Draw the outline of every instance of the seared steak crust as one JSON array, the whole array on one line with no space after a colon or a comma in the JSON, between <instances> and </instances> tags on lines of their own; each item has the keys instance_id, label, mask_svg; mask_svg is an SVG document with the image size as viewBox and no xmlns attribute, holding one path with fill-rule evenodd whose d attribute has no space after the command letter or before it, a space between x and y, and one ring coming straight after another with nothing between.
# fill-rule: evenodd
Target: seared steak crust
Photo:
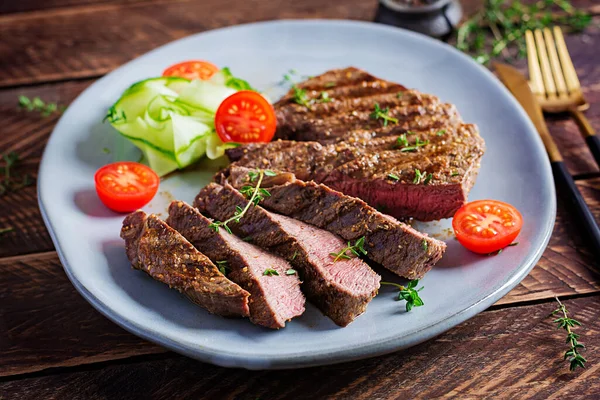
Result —
<instances>
[{"instance_id":1,"label":"seared steak crust","mask_svg":"<svg viewBox=\"0 0 600 400\"><path fill-rule=\"evenodd\" d=\"M191 301L217 315L233 317L240 316L245 317L249 315L248 298L250 294L221 274L215 265L205 256L197 250L182 236L155 215L146 215L142 210L131 214L125 218L121 232L121 236L125 241L126 254L134 268L144 271L154 279L164 283L186 295Z\"/></svg>"},{"instance_id":2,"label":"seared steak crust","mask_svg":"<svg viewBox=\"0 0 600 400\"><path fill-rule=\"evenodd\" d=\"M264 199L260 204L268 209L329 231L349 241L354 241L361 237L365 236L365 247L368 252L367 257L400 276L410 279L421 278L441 258L446 247L445 243L423 234L409 226L377 211L358 198L347 196L324 185L313 182L303 182L287 172L273 177L267 177L260 186L267 188L271 196ZM231 167L229 181L234 187L239 188L249 184L247 167Z\"/></svg>"},{"instance_id":3,"label":"seared steak crust","mask_svg":"<svg viewBox=\"0 0 600 400\"><path fill-rule=\"evenodd\" d=\"M237 237L222 230L216 232L208 226L212 221L204 216L196 209L181 201L173 201L169 208L168 224L179 232L199 250L210 258L214 263L223 262L228 271L227 277L240 285L251 294L249 303L250 311L250 319L253 323L274 329L285 328L285 322L302 314L304 310L305 299L300 290L300 281L297 275L286 273L293 267L284 259L268 253L250 243L245 242ZM263 274L266 269L276 271L278 275L269 276Z\"/></svg>"},{"instance_id":4,"label":"seared steak crust","mask_svg":"<svg viewBox=\"0 0 600 400\"><path fill-rule=\"evenodd\" d=\"M316 181L349 195L357 197L397 218L413 218L425 221L451 217L465 202L476 177L485 146L475 125L463 123L454 106L440 102L435 96L426 95L390 82L383 81L359 70L349 69L331 71L299 84L316 100L322 91L327 92L332 102L312 104L310 109L294 102L292 93L287 94L275 105L278 118L278 137L291 140L276 141L266 144L253 144L230 150L226 153L236 165L254 168L267 168L294 173L299 179ZM375 119L370 116L377 103L381 109L389 108L388 115L399 121L384 124L381 119Z\"/></svg>"},{"instance_id":5,"label":"seared steak crust","mask_svg":"<svg viewBox=\"0 0 600 400\"><path fill-rule=\"evenodd\" d=\"M378 291L380 278L368 265L358 258L344 259L335 262L330 253L340 251L347 244L337 236L304 223L287 217L270 213L258 205L249 209L239 223L233 223L229 225L233 232L248 239L253 243L288 260L300 274L303 281L302 288L308 299L337 324L341 326L346 326L365 310L368 304ZM237 207L244 207L248 200L236 190L227 184L223 186L212 183L200 191L194 202L194 206L216 219L222 221L232 216Z\"/></svg>"}]
</instances>

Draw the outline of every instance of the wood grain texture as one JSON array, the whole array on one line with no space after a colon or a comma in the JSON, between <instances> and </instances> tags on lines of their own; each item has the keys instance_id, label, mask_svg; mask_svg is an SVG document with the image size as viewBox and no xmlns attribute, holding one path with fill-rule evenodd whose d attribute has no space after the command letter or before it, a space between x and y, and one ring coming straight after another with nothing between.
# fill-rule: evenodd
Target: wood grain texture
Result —
<instances>
[{"instance_id":1,"label":"wood grain texture","mask_svg":"<svg viewBox=\"0 0 600 400\"><path fill-rule=\"evenodd\" d=\"M600 348L600 320L596 317L600 305L600 296L565 301L573 317L582 322L584 327L577 330L583 343L587 345L588 368L571 373L561 356L566 349L564 341L565 333L556 329L549 314L557 307L553 302L531 306L505 309L483 313L435 339L407 350L376 358L332 366L284 371L250 371L220 368L177 356L164 360L107 366L99 369L38 377L0 383L0 397L27 399L49 398L54 399L72 399L187 398L226 399L383 399L392 398L415 399L449 398L472 399L591 399L600 396L600 365L595 358Z\"/></svg>"},{"instance_id":2,"label":"wood grain texture","mask_svg":"<svg viewBox=\"0 0 600 400\"><path fill-rule=\"evenodd\" d=\"M4 1L0 2L0 15L4 14L20 12L27 12L45 10L62 7L78 7L86 5L101 4L125 4L147 1L151 0L14 0L12 1Z\"/></svg>"},{"instance_id":3,"label":"wood grain texture","mask_svg":"<svg viewBox=\"0 0 600 400\"><path fill-rule=\"evenodd\" d=\"M69 104L91 81L55 84L0 91L0 120L2 120L2 135L0 135L0 154L6 154L13 151L19 154L20 160L13 169L12 175L22 176L27 174L35 180L41 157L47 140L59 117L58 113L44 118L38 112L28 112L18 109L18 95L25 95L31 98L38 96L47 102L54 102L64 105ZM43 251L53 250L52 242L42 220L38 206L36 186L34 185L17 191L0 195L0 228L13 227L13 231L0 236L0 257ZM0 177L4 178L4 171L0 169ZM2 168L4 163L0 162Z\"/></svg>"},{"instance_id":4,"label":"wood grain texture","mask_svg":"<svg viewBox=\"0 0 600 400\"><path fill-rule=\"evenodd\" d=\"M141 355L166 351L126 332L94 310L77 292L66 277L56 253L46 253L2 259L0 263L0 376L18 374L36 371L49 367L70 366Z\"/></svg>"}]
</instances>

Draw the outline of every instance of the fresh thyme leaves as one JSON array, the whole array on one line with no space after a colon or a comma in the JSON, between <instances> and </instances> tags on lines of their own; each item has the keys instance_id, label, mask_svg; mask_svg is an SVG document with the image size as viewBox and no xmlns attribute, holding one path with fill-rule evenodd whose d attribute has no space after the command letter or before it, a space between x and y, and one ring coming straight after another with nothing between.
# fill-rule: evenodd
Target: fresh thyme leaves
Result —
<instances>
[{"instance_id":1,"label":"fresh thyme leaves","mask_svg":"<svg viewBox=\"0 0 600 400\"><path fill-rule=\"evenodd\" d=\"M279 274L276 270L267 268L263 273L263 275L268 276L275 276L273 275L279 276Z\"/></svg>"},{"instance_id":2,"label":"fresh thyme leaves","mask_svg":"<svg viewBox=\"0 0 600 400\"><path fill-rule=\"evenodd\" d=\"M446 132L446 130L444 129L440 130L435 134L438 136L443 136Z\"/></svg>"},{"instance_id":3,"label":"fresh thyme leaves","mask_svg":"<svg viewBox=\"0 0 600 400\"><path fill-rule=\"evenodd\" d=\"M216 261L217 266L219 270L222 274L226 276L228 272L229 269L228 264L226 260L222 260L220 261Z\"/></svg>"},{"instance_id":4,"label":"fresh thyme leaves","mask_svg":"<svg viewBox=\"0 0 600 400\"><path fill-rule=\"evenodd\" d=\"M102 149L103 153L108 154L110 154L110 149L109 149L106 147L105 147Z\"/></svg>"},{"instance_id":5,"label":"fresh thyme leaves","mask_svg":"<svg viewBox=\"0 0 600 400\"><path fill-rule=\"evenodd\" d=\"M398 98L402 98L404 94L404 92L398 92L396 96Z\"/></svg>"},{"instance_id":6,"label":"fresh thyme leaves","mask_svg":"<svg viewBox=\"0 0 600 400\"><path fill-rule=\"evenodd\" d=\"M225 221L214 221L208 226L216 232L219 232L219 228L223 227L230 235L232 232L228 225L231 222L239 223L241 219L252 205L256 206L266 196L270 196L270 193L264 189L260 188L260 186L265 175L270 176L276 175L273 171L257 170L259 171L249 171L248 176L251 182L257 180L257 184L254 188L250 186L245 186L240 189L240 192L248 197L249 195L249 201L243 209L238 205L233 216Z\"/></svg>"},{"instance_id":7,"label":"fresh thyme leaves","mask_svg":"<svg viewBox=\"0 0 600 400\"><path fill-rule=\"evenodd\" d=\"M419 137L417 137L415 142L414 145L402 147L400 150L402 152L409 152L417 150L420 147L422 147L428 144L429 144L429 140L421 141Z\"/></svg>"},{"instance_id":8,"label":"fresh thyme leaves","mask_svg":"<svg viewBox=\"0 0 600 400\"><path fill-rule=\"evenodd\" d=\"M294 253L291 258L290 260L292 261L295 260L298 254L297 250L296 252L295 250Z\"/></svg>"},{"instance_id":9,"label":"fresh thyme leaves","mask_svg":"<svg viewBox=\"0 0 600 400\"><path fill-rule=\"evenodd\" d=\"M451 174L452 177L459 175L460 174L456 171L453 171Z\"/></svg>"},{"instance_id":10,"label":"fresh thyme leaves","mask_svg":"<svg viewBox=\"0 0 600 400\"><path fill-rule=\"evenodd\" d=\"M569 0L544 0L525 4L519 0L508 2L501 0L485 0L484 9L462 24L457 33L457 48L472 55L476 61L482 64L487 64L491 59L500 56L506 61L510 61L515 58L523 58L526 54L525 31L557 25L576 31L580 31L586 28L592 21L591 14L575 9Z\"/></svg>"},{"instance_id":11,"label":"fresh thyme leaves","mask_svg":"<svg viewBox=\"0 0 600 400\"><path fill-rule=\"evenodd\" d=\"M397 175L392 173L389 173L387 176L387 177L396 181L399 181L400 179L401 178Z\"/></svg>"},{"instance_id":12,"label":"fresh thyme leaves","mask_svg":"<svg viewBox=\"0 0 600 400\"><path fill-rule=\"evenodd\" d=\"M378 103L375 103L374 110L370 115L370 118L375 120L380 119L384 120L383 121L383 126L387 126L388 122L397 123L398 123L398 119L391 117L388 115L389 111L389 107L385 108L386 109L381 109Z\"/></svg>"},{"instance_id":13,"label":"fresh thyme leaves","mask_svg":"<svg viewBox=\"0 0 600 400\"><path fill-rule=\"evenodd\" d=\"M111 106L108 111L102 122L108 121L107 120L111 123L126 122L127 118L124 110L121 110L120 114L116 109L115 106Z\"/></svg>"},{"instance_id":14,"label":"fresh thyme leaves","mask_svg":"<svg viewBox=\"0 0 600 400\"><path fill-rule=\"evenodd\" d=\"M567 333L566 343L570 345L570 348L564 353L564 360L569 360L570 364L570 370L573 371L578 367L585 368L585 363L587 360L580 354L580 350L586 347L578 341L580 336L572 331L575 326L581 326L580 322L574 319L568 317L566 306L555 296L556 301L558 302L559 306L556 310L552 312L552 315L559 314L563 316L552 321L557 324L558 329L564 329Z\"/></svg>"},{"instance_id":15,"label":"fresh thyme leaves","mask_svg":"<svg viewBox=\"0 0 600 400\"><path fill-rule=\"evenodd\" d=\"M0 181L0 195L10 192L16 191L24 187L32 185L34 182L29 175L25 174L18 179L13 172L13 167L19 162L19 155L15 152L11 152L0 156L4 162L4 167L2 168L4 175Z\"/></svg>"},{"instance_id":16,"label":"fresh thyme leaves","mask_svg":"<svg viewBox=\"0 0 600 400\"><path fill-rule=\"evenodd\" d=\"M286 275L293 275L297 274L297 271L293 269L289 269L287 270L286 271Z\"/></svg>"},{"instance_id":17,"label":"fresh thyme leaves","mask_svg":"<svg viewBox=\"0 0 600 400\"><path fill-rule=\"evenodd\" d=\"M407 135L413 135L416 133L414 132L409 130L409 131L406 132Z\"/></svg>"},{"instance_id":18,"label":"fresh thyme leaves","mask_svg":"<svg viewBox=\"0 0 600 400\"><path fill-rule=\"evenodd\" d=\"M510 244L509 243L508 247L511 247L519 245L519 242L514 242Z\"/></svg>"},{"instance_id":19,"label":"fresh thyme leaves","mask_svg":"<svg viewBox=\"0 0 600 400\"><path fill-rule=\"evenodd\" d=\"M10 227L6 227L4 228L0 228L0 235L2 235L6 233L10 232L14 230L14 228Z\"/></svg>"},{"instance_id":20,"label":"fresh thyme leaves","mask_svg":"<svg viewBox=\"0 0 600 400\"><path fill-rule=\"evenodd\" d=\"M64 106L60 106L55 103L46 103L38 97L31 99L28 97L21 94L18 98L19 107L27 110L28 111L38 111L41 115L45 117L50 115L55 112L62 112L66 109Z\"/></svg>"},{"instance_id":21,"label":"fresh thyme leaves","mask_svg":"<svg viewBox=\"0 0 600 400\"><path fill-rule=\"evenodd\" d=\"M324 91L323 90L320 94L320 96L316 101L319 103L327 103L332 101L332 99L330 98L328 93Z\"/></svg>"},{"instance_id":22,"label":"fresh thyme leaves","mask_svg":"<svg viewBox=\"0 0 600 400\"><path fill-rule=\"evenodd\" d=\"M336 86L336 82L328 82L326 83L325 83L324 87L327 88L331 88Z\"/></svg>"},{"instance_id":23,"label":"fresh thyme leaves","mask_svg":"<svg viewBox=\"0 0 600 400\"><path fill-rule=\"evenodd\" d=\"M367 251L364 249L364 245L365 237L363 236L355 241L353 246L350 241L347 243L347 247L343 248L340 252L336 253L330 253L330 256L334 258L334 262L336 262L340 259L350 259L356 256L360 256L360 254L366 255ZM347 254L348 251L351 254Z\"/></svg>"},{"instance_id":24,"label":"fresh thyme leaves","mask_svg":"<svg viewBox=\"0 0 600 400\"><path fill-rule=\"evenodd\" d=\"M426 185L432 180L433 176L433 174L432 173L428 173L424 181L422 182Z\"/></svg>"},{"instance_id":25,"label":"fresh thyme leaves","mask_svg":"<svg viewBox=\"0 0 600 400\"><path fill-rule=\"evenodd\" d=\"M406 137L406 134L403 134L399 136L396 141L397 141L397 146L404 147L408 146L409 145L408 141Z\"/></svg>"},{"instance_id":26,"label":"fresh thyme leaves","mask_svg":"<svg viewBox=\"0 0 600 400\"><path fill-rule=\"evenodd\" d=\"M311 105L310 101L307 96L306 91L307 90L300 89L295 83L292 87L293 92L294 100L297 104L304 106L309 109L311 108Z\"/></svg>"},{"instance_id":27,"label":"fresh thyme leaves","mask_svg":"<svg viewBox=\"0 0 600 400\"><path fill-rule=\"evenodd\" d=\"M242 241L247 242L251 242L253 238L251 237L253 236L247 236L243 238L242 237Z\"/></svg>"},{"instance_id":28,"label":"fresh thyme leaves","mask_svg":"<svg viewBox=\"0 0 600 400\"><path fill-rule=\"evenodd\" d=\"M318 98L312 99L309 98L306 90L299 87L292 77L292 75L296 75L298 73L294 70L290 70L288 74L284 74L282 84L290 83L292 89L294 102L305 107L310 110L312 105L315 103L329 103L333 100L326 91L321 91ZM329 82L324 85L326 89L327 88L335 86L337 84L334 82Z\"/></svg>"},{"instance_id":29,"label":"fresh thyme leaves","mask_svg":"<svg viewBox=\"0 0 600 400\"><path fill-rule=\"evenodd\" d=\"M381 282L380 285L388 285L396 287L400 290L397 299L398 300L406 300L406 311L409 312L415 307L423 306L424 304L423 300L420 298L419 293L423 288L415 289L419 282L419 280L412 280L405 286L396 283L390 282Z\"/></svg>"},{"instance_id":30,"label":"fresh thyme leaves","mask_svg":"<svg viewBox=\"0 0 600 400\"><path fill-rule=\"evenodd\" d=\"M428 242L424 239L423 239L421 244L424 251L427 251L428 249Z\"/></svg>"},{"instance_id":31,"label":"fresh thyme leaves","mask_svg":"<svg viewBox=\"0 0 600 400\"><path fill-rule=\"evenodd\" d=\"M426 174L425 172L421 172L419 169L415 169L415 176L413 180L414 185L415 184L419 184L425 177L426 179Z\"/></svg>"}]
</instances>

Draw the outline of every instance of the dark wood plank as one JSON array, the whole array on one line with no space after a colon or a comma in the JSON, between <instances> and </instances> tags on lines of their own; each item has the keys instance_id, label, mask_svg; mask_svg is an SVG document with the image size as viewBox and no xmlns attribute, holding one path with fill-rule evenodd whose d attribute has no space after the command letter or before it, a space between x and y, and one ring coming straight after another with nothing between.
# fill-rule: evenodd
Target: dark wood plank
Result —
<instances>
[{"instance_id":1,"label":"dark wood plank","mask_svg":"<svg viewBox=\"0 0 600 400\"><path fill-rule=\"evenodd\" d=\"M20 12L27 12L45 10L61 7L69 7L71 8L85 5L105 3L110 4L133 3L137 2L150 1L152 0L20 0L16 1L5 1L0 3L0 15L4 14Z\"/></svg>"},{"instance_id":2,"label":"dark wood plank","mask_svg":"<svg viewBox=\"0 0 600 400\"><path fill-rule=\"evenodd\" d=\"M378 0L350 0L343 4L313 0L298 2L268 1L207 0L203 1L168 1L122 5L97 5L72 9L56 9L41 13L10 14L0 17L0 37L10 37L11 41L1 41L0 46L3 61L0 65L0 87L102 75L131 59L172 40L197 32L241 23L282 18L336 18L372 20ZM106 21L112 21L108 30Z\"/></svg>"},{"instance_id":3,"label":"dark wood plank","mask_svg":"<svg viewBox=\"0 0 600 400\"><path fill-rule=\"evenodd\" d=\"M0 376L17 374L35 371L54 366L70 366L123 358L141 354L157 353L166 351L126 332L94 310L75 290L65 275L56 253L51 252L13 258L6 258L0 261Z\"/></svg>"},{"instance_id":4,"label":"dark wood plank","mask_svg":"<svg viewBox=\"0 0 600 400\"><path fill-rule=\"evenodd\" d=\"M83 89L89 85L91 81L81 81L54 85L44 85L10 90L0 91L0 120L2 120L2 135L0 135L0 154L6 154L13 151L18 153L21 160L13 169L12 174L22 176L27 174L36 180L39 163L47 140L59 117L59 113L44 118L38 112L27 112L18 109L18 95L25 95L32 98L38 96L48 102L54 102L65 105L70 103ZM13 231L0 236L0 257L43 251L53 250L52 242L44 225L38 207L36 186L32 185L0 196L0 228L13 227ZM3 169L0 176L4 176Z\"/></svg>"},{"instance_id":5,"label":"dark wood plank","mask_svg":"<svg viewBox=\"0 0 600 400\"><path fill-rule=\"evenodd\" d=\"M597 398L600 394L600 364L593 358L600 348L600 321L597 317L600 296L567 301L567 307L584 326L577 330L587 347L588 368L571 373L562 358L565 348L565 332L556 329L549 314L557 307L553 302L533 306L510 308L483 313L436 339L402 352L366 360L332 366L284 371L252 371L219 368L178 356L168 359L109 366L81 372L67 372L0 383L0 397L27 399L49 398L60 399L194 398L219 399L376 399L398 398L419 399L442 398L481 399L515 398L540 399L558 398L581 399Z\"/></svg>"}]
</instances>

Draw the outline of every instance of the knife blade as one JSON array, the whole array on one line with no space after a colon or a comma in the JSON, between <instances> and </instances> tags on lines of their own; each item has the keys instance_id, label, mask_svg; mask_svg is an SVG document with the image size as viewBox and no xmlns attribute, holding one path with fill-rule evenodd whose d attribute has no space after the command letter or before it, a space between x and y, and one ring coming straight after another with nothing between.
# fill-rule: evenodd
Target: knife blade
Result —
<instances>
[{"instance_id":1,"label":"knife blade","mask_svg":"<svg viewBox=\"0 0 600 400\"><path fill-rule=\"evenodd\" d=\"M549 156L556 185L568 206L567 210L571 212L583 233L584 239L587 239L592 251L600 258L600 229L594 217L565 165L558 149L547 128L542 109L530 88L527 80L524 75L514 68L506 64L495 63L494 67L500 79L522 106L530 118L543 141Z\"/></svg>"},{"instance_id":2,"label":"knife blade","mask_svg":"<svg viewBox=\"0 0 600 400\"><path fill-rule=\"evenodd\" d=\"M518 101L526 112L536 128L552 161L561 161L563 160L556 144L550 135L545 122L542 109L530 88L528 81L523 74L513 67L505 64L495 63L494 67L500 79Z\"/></svg>"}]
</instances>

